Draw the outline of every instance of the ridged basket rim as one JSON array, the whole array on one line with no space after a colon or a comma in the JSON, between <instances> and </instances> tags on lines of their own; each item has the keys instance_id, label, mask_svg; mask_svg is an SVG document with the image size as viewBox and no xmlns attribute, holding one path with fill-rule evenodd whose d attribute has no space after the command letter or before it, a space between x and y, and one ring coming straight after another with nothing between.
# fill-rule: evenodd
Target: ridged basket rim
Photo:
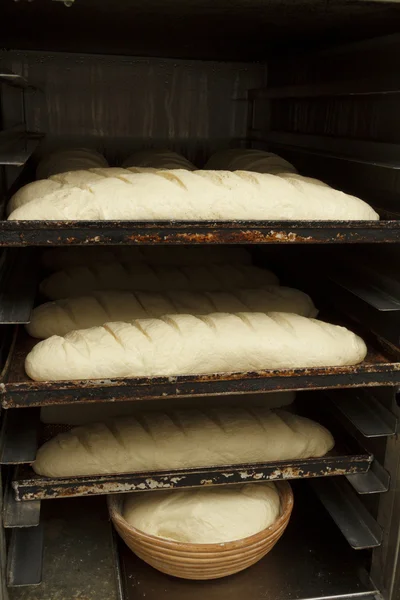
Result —
<instances>
[{"instance_id":1,"label":"ridged basket rim","mask_svg":"<svg viewBox=\"0 0 400 600\"><path fill-rule=\"evenodd\" d=\"M279 532L282 526L285 529L293 509L294 501L293 491L289 483L285 481L274 482L280 495L282 512L278 519L268 527L253 535L237 540L226 542L205 544L203 543L196 543L180 542L159 537L146 533L129 524L122 515L121 510L121 506L124 494L116 494L108 496L107 500L110 517L117 529L122 528L125 532L135 536L139 540L147 541L159 546L173 550L182 550L190 552L207 552L227 550L232 550L246 547L273 535Z\"/></svg>"}]
</instances>

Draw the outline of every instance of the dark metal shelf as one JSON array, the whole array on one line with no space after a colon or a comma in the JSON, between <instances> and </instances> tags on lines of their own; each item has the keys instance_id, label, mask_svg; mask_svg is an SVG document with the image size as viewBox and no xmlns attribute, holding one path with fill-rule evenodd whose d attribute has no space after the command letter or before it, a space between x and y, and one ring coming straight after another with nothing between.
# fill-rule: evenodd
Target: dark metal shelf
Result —
<instances>
[{"instance_id":1,"label":"dark metal shelf","mask_svg":"<svg viewBox=\"0 0 400 600\"><path fill-rule=\"evenodd\" d=\"M315 83L303 85L294 85L277 87L254 89L249 92L251 98L255 96L271 100L273 99L296 98L314 98L339 96L372 95L400 94L399 82L394 82L393 85L388 85L387 77L375 78L372 83L370 79L360 80L338 81L326 83Z\"/></svg>"},{"instance_id":2,"label":"dark metal shelf","mask_svg":"<svg viewBox=\"0 0 400 600\"><path fill-rule=\"evenodd\" d=\"M52 478L42 477L34 473L31 467L24 465L17 466L12 484L17 500L27 501L79 496L88 496L123 492L192 487L206 485L223 485L256 481L309 478L366 473L369 469L374 457L358 447L351 455L348 450L341 451L339 448L324 457L294 460L216 467L154 472L140 472L129 474L84 477Z\"/></svg>"},{"instance_id":3,"label":"dark metal shelf","mask_svg":"<svg viewBox=\"0 0 400 600\"><path fill-rule=\"evenodd\" d=\"M28 83L25 78L24 78L19 74L15 73L8 69L1 67L0 70L0 84L2 83L6 84L23 89L26 89L32 87Z\"/></svg>"},{"instance_id":4,"label":"dark metal shelf","mask_svg":"<svg viewBox=\"0 0 400 600\"><path fill-rule=\"evenodd\" d=\"M23 586L10 588L8 592L10 600L39 600L61 598L65 600L74 600L81 598L87 600L118 600L114 578L115 555L112 546L112 532L104 498L87 498L80 501L75 499L44 503L42 507L41 526L31 528L26 541L26 529L22 530L22 535L17 535L17 560L12 567L12 581ZM37 577L39 560L42 562L40 584ZM42 530L42 541L40 535Z\"/></svg>"},{"instance_id":5,"label":"dark metal shelf","mask_svg":"<svg viewBox=\"0 0 400 600\"><path fill-rule=\"evenodd\" d=\"M382 220L380 221L252 221L222 222L164 222L114 221L0 221L0 246L55 246L119 244L123 245L154 244L277 244L366 243L400 242L400 220Z\"/></svg>"},{"instance_id":6,"label":"dark metal shelf","mask_svg":"<svg viewBox=\"0 0 400 600\"><path fill-rule=\"evenodd\" d=\"M26 132L18 130L3 131L0 141L0 165L22 167L30 158L36 149L44 134Z\"/></svg>"}]
</instances>

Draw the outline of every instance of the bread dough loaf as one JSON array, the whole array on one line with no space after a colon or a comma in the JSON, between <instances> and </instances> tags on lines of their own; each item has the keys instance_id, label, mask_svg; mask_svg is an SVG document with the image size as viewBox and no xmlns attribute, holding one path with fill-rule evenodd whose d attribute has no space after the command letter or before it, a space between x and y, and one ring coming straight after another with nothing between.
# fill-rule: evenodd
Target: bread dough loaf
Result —
<instances>
[{"instance_id":1,"label":"bread dough loaf","mask_svg":"<svg viewBox=\"0 0 400 600\"><path fill-rule=\"evenodd\" d=\"M92 168L84 169L80 168L75 170L65 171L55 174L46 179L33 182L26 185L16 192L10 200L7 206L7 213L8 215L16 209L37 199L43 197L47 194L58 190L66 192L70 189L76 189L77 187L83 190L88 190L90 185L95 182L108 178L121 177L132 174L132 172L155 172L155 169L137 168L128 170L120 168L110 167L108 168Z\"/></svg>"},{"instance_id":2,"label":"bread dough loaf","mask_svg":"<svg viewBox=\"0 0 400 600\"><path fill-rule=\"evenodd\" d=\"M139 471L153 471L278 461L323 456L335 446L332 436L323 426L315 422L279 409L271 410L259 407L250 409L234 407L230 408L209 408L203 411L192 409L164 412L143 413L134 417L115 418L102 423L94 423L74 428L68 432L59 434L39 448L33 467L37 474L52 477L61 477L125 473L133 473Z\"/></svg>"},{"instance_id":3,"label":"bread dough loaf","mask_svg":"<svg viewBox=\"0 0 400 600\"><path fill-rule=\"evenodd\" d=\"M38 343L27 356L25 366L28 376L37 381L68 380L168 376L259 371L267 369L283 369L351 365L361 362L365 357L367 350L364 341L346 328L292 314L271 312L267 314L259 313L241 313L235 314L217 313L200 317L189 315L168 315L159 319L154 318L142 319L126 323L119 322L89 329L73 331L64 337L54 336Z\"/></svg>"},{"instance_id":4,"label":"bread dough loaf","mask_svg":"<svg viewBox=\"0 0 400 600\"><path fill-rule=\"evenodd\" d=\"M311 299L307 294L295 289L277 286L269 286L263 289L240 290L229 292L199 292L183 291L149 292L124 292L112 291L94 292L89 296L63 299L38 306L33 310L30 323L26 327L29 334L35 338L44 339L54 335L64 335L74 330L100 326L113 321L130 321L141 318L158 317L168 314L185 314L204 315L216 312L267 312L274 311L294 313L309 317L316 317L317 311Z\"/></svg>"},{"instance_id":5,"label":"bread dough loaf","mask_svg":"<svg viewBox=\"0 0 400 600\"><path fill-rule=\"evenodd\" d=\"M268 270L249 265L215 265L170 267L142 264L116 263L96 263L89 267L81 266L53 273L40 283L40 292L46 297L53 300L90 294L94 291L107 290L114 290L125 291L132 290L151 291L180 290L203 291L215 291L230 290L238 288L256 288L279 283L278 278Z\"/></svg>"},{"instance_id":6,"label":"bread dough loaf","mask_svg":"<svg viewBox=\"0 0 400 600\"><path fill-rule=\"evenodd\" d=\"M60 150L49 154L42 159L39 163L36 172L37 179L44 179L54 174L81 169L87 169L95 167L106 167L109 165L103 155L91 149L82 148L70 149Z\"/></svg>"},{"instance_id":7,"label":"bread dough loaf","mask_svg":"<svg viewBox=\"0 0 400 600\"><path fill-rule=\"evenodd\" d=\"M123 516L128 523L140 531L157 537L184 543L202 544L223 543L242 539L256 534L272 525L278 519L281 510L279 493L274 483L260 483L218 488L206 488L186 490L161 491L153 494L143 493L128 494L124 500Z\"/></svg>"},{"instance_id":8,"label":"bread dough loaf","mask_svg":"<svg viewBox=\"0 0 400 600\"><path fill-rule=\"evenodd\" d=\"M183 266L213 264L251 264L251 253L241 246L194 246L180 245L178 246L151 246L89 247L53 248L44 251L42 255L42 265L48 269L55 270L79 266L90 266L102 262L110 263L114 262L145 263L152 265Z\"/></svg>"},{"instance_id":9,"label":"bread dough loaf","mask_svg":"<svg viewBox=\"0 0 400 600\"><path fill-rule=\"evenodd\" d=\"M41 423L50 424L79 425L127 415L132 416L140 411L139 407L142 403L135 401L90 403L86 404L79 403L70 405L51 405L41 407L40 417ZM199 408L203 410L208 407L251 407L278 408L292 404L295 398L295 392L268 392L266 393L246 394L190 397L168 398L168 410ZM167 400L163 399L146 402L146 412L165 410Z\"/></svg>"},{"instance_id":10,"label":"bread dough loaf","mask_svg":"<svg viewBox=\"0 0 400 600\"><path fill-rule=\"evenodd\" d=\"M150 167L160 169L180 169L195 170L196 168L193 164L182 155L169 150L157 150L151 149L137 152L128 157L123 163L123 168L140 167Z\"/></svg>"},{"instance_id":11,"label":"bread dough loaf","mask_svg":"<svg viewBox=\"0 0 400 600\"><path fill-rule=\"evenodd\" d=\"M220 151L211 156L205 166L205 170L225 170L234 171L238 170L251 171L262 173L278 174L288 172L293 173L297 173L295 167L290 163L281 157L273 153L252 149L241 149L239 148Z\"/></svg>"},{"instance_id":12,"label":"bread dough loaf","mask_svg":"<svg viewBox=\"0 0 400 600\"><path fill-rule=\"evenodd\" d=\"M42 220L104 220L199 221L300 220L376 220L380 217L369 205L357 198L325 186L296 186L291 179L268 174L251 173L246 171L207 171L166 170L162 171L135 173L113 177L104 177L82 187L72 187L67 183L63 187L29 202L13 211L9 219Z\"/></svg>"}]
</instances>

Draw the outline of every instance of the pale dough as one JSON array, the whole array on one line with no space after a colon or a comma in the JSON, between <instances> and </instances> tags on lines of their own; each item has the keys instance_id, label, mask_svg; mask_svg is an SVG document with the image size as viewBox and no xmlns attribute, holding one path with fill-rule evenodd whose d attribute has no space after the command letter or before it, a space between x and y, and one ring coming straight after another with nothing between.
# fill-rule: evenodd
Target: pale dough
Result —
<instances>
[{"instance_id":1,"label":"pale dough","mask_svg":"<svg viewBox=\"0 0 400 600\"><path fill-rule=\"evenodd\" d=\"M27 184L15 193L10 200L7 206L7 213L8 215L16 209L37 199L43 197L47 194L58 190L66 192L71 189L74 190L78 188L85 190L89 189L88 186L93 183L108 178L122 177L125 175L130 175L134 172L148 172L155 171L154 169L142 168L124 169L115 167L101 168L93 168L83 169L79 167L73 170L63 171L50 176L48 179L44 179Z\"/></svg>"},{"instance_id":2,"label":"pale dough","mask_svg":"<svg viewBox=\"0 0 400 600\"><path fill-rule=\"evenodd\" d=\"M141 172L99 178L74 187L69 183L62 184L61 188L42 195L15 209L8 218L12 220L80 220L187 221L309 220L378 220L379 216L369 205L357 198L325 186L302 182L299 186L296 179L245 171L192 171L178 169Z\"/></svg>"},{"instance_id":3,"label":"pale dough","mask_svg":"<svg viewBox=\"0 0 400 600\"><path fill-rule=\"evenodd\" d=\"M30 323L26 325L27 333L36 338L43 339L56 335L64 335L74 330L100 326L113 321L130 321L141 318L158 317L168 314L185 314L204 315L216 312L267 312L274 311L294 313L309 317L316 317L317 311L310 297L299 290L272 285L261 289L247 289L228 292L203 292L181 291L149 292L99 291L87 296L68 298L40 305L33 310Z\"/></svg>"},{"instance_id":4,"label":"pale dough","mask_svg":"<svg viewBox=\"0 0 400 600\"><path fill-rule=\"evenodd\" d=\"M59 173L81 169L88 169L94 167L106 167L109 165L103 155L91 149L83 148L69 149L56 151L45 156L39 163L37 167L36 174L36 179L43 179Z\"/></svg>"},{"instance_id":5,"label":"pale dough","mask_svg":"<svg viewBox=\"0 0 400 600\"><path fill-rule=\"evenodd\" d=\"M190 375L259 371L271 369L284 369L352 365L359 363L366 357L367 349L362 339L345 328L295 314L271 312L267 314L246 312L237 314L217 313L199 317L188 315L167 315L161 318L140 319L129 323L108 323L103 326L70 332L65 337L53 336L38 343L26 357L25 367L27 375L36 381L75 380Z\"/></svg>"},{"instance_id":6,"label":"pale dough","mask_svg":"<svg viewBox=\"0 0 400 600\"><path fill-rule=\"evenodd\" d=\"M279 493L274 483L259 483L220 488L206 488L186 490L162 491L151 493L129 493L124 500L123 516L128 523L140 531L157 537L184 543L202 544L221 543L244 539L262 531L273 524L278 519L281 510Z\"/></svg>"},{"instance_id":7,"label":"pale dough","mask_svg":"<svg viewBox=\"0 0 400 600\"><path fill-rule=\"evenodd\" d=\"M291 405L295 398L295 392L269 392L267 393L240 394L234 395L230 394L214 396L184 397L146 401L146 411L165 410L166 402L169 410L195 408L219 407L224 406L253 407L258 406L268 408L277 408ZM43 423L52 424L79 425L125 415L133 415L139 411L140 401L125 401L123 402L105 402L84 404L80 403L69 405L51 405L41 407L40 418Z\"/></svg>"},{"instance_id":8,"label":"pale dough","mask_svg":"<svg viewBox=\"0 0 400 600\"><path fill-rule=\"evenodd\" d=\"M205 166L205 170L223 170L234 171L238 170L251 171L262 173L278 174L290 172L295 174L297 171L293 165L281 157L273 153L252 149L230 149L217 152L211 156Z\"/></svg>"},{"instance_id":9,"label":"pale dough","mask_svg":"<svg viewBox=\"0 0 400 600\"><path fill-rule=\"evenodd\" d=\"M160 169L180 169L195 170L196 168L193 164L182 155L169 150L157 150L151 149L136 152L130 156L124 161L122 166L125 168L138 167L150 167Z\"/></svg>"},{"instance_id":10,"label":"pale dough","mask_svg":"<svg viewBox=\"0 0 400 600\"><path fill-rule=\"evenodd\" d=\"M279 461L323 456L334 447L334 440L329 431L316 422L279 409L270 410L262 407L243 408L237 407L220 407L203 410L190 409L161 412L144 412L133 417L126 416L80 426L72 429L68 432L59 434L39 448L33 467L37 474L52 477L63 477L167 470Z\"/></svg>"},{"instance_id":11,"label":"pale dough","mask_svg":"<svg viewBox=\"0 0 400 600\"><path fill-rule=\"evenodd\" d=\"M125 263L121 262L95 263L89 267L81 266L55 272L41 282L39 291L46 297L53 300L71 297L77 297L101 290L136 291L164 291L169 289L195 291L222 291L240 288L256 288L279 283L278 279L271 271L250 265L223 265L219 264L196 266L169 266Z\"/></svg>"},{"instance_id":12,"label":"pale dough","mask_svg":"<svg viewBox=\"0 0 400 600\"><path fill-rule=\"evenodd\" d=\"M146 263L152 265L183 266L213 264L251 264L251 253L243 247L222 245L196 246L180 245L178 246L146 246L88 247L54 248L45 250L42 255L42 263L47 269L54 270L79 266L91 266L103 262L111 263L115 262Z\"/></svg>"}]
</instances>

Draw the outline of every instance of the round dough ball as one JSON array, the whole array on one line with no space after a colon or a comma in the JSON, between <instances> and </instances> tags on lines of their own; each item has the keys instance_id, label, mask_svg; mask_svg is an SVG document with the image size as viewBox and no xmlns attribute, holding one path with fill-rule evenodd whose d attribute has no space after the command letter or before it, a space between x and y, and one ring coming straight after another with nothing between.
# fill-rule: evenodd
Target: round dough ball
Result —
<instances>
[{"instance_id":1,"label":"round dough ball","mask_svg":"<svg viewBox=\"0 0 400 600\"><path fill-rule=\"evenodd\" d=\"M129 495L125 501L123 514L126 521L137 529L151 535L179 542L199 544L222 543L243 539L259 532L273 524L280 515L280 496L274 483L258 483L226 487L194 489L179 491L159 491L152 493L134 493Z\"/></svg>"}]
</instances>

